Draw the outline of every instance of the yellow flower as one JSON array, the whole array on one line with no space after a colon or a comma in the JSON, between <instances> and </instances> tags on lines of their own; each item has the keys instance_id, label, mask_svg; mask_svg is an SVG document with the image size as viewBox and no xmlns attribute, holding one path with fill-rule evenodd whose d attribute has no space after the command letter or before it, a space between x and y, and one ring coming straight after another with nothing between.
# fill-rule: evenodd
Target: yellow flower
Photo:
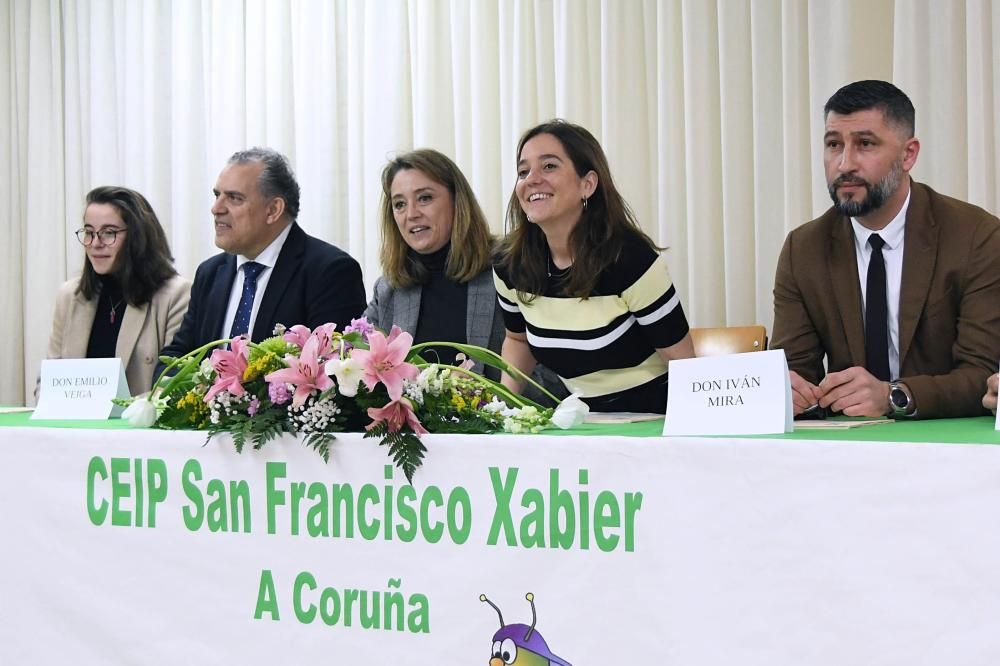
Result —
<instances>
[{"instance_id":1,"label":"yellow flower","mask_svg":"<svg viewBox=\"0 0 1000 666\"><path fill-rule=\"evenodd\" d=\"M193 390L188 392L178 400L177 405L178 409L190 410L188 419L194 426L199 426L205 423L209 416L209 408L205 403L202 396Z\"/></svg>"},{"instance_id":2,"label":"yellow flower","mask_svg":"<svg viewBox=\"0 0 1000 666\"><path fill-rule=\"evenodd\" d=\"M193 399L196 400L197 398L194 391L189 391L183 396L178 400L177 407L180 408L185 408L191 405Z\"/></svg>"},{"instance_id":3,"label":"yellow flower","mask_svg":"<svg viewBox=\"0 0 1000 666\"><path fill-rule=\"evenodd\" d=\"M256 359L250 362L243 374L243 382L254 381L280 366L276 355L272 352L268 351Z\"/></svg>"},{"instance_id":4,"label":"yellow flower","mask_svg":"<svg viewBox=\"0 0 1000 666\"><path fill-rule=\"evenodd\" d=\"M458 393L454 393L453 392L451 402L460 413L466 408L466 402L462 396Z\"/></svg>"}]
</instances>

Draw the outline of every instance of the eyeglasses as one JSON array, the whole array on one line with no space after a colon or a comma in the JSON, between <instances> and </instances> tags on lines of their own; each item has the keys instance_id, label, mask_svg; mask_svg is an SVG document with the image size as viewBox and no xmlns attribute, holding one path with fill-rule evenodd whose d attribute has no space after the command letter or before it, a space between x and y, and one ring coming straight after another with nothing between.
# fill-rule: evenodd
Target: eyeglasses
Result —
<instances>
[{"instance_id":1,"label":"eyeglasses","mask_svg":"<svg viewBox=\"0 0 1000 666\"><path fill-rule=\"evenodd\" d=\"M86 229L79 229L74 233L79 242L85 246L91 245L94 241L95 237L99 237L102 244L106 246L113 246L116 242L118 234L128 230L125 228L108 228L97 231Z\"/></svg>"}]
</instances>

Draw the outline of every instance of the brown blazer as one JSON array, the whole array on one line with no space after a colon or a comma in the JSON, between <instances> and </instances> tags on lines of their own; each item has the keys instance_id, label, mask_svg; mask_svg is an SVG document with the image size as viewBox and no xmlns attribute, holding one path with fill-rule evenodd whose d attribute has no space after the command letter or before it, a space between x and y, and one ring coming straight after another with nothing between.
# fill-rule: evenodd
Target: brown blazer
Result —
<instances>
[{"instance_id":1,"label":"brown blazer","mask_svg":"<svg viewBox=\"0 0 1000 666\"><path fill-rule=\"evenodd\" d=\"M123 316L116 347L116 356L122 359L131 393L136 396L149 390L160 349L168 343L181 323L189 301L191 282L176 275L166 282L154 295L150 302L140 307L128 305ZM85 358L91 329L96 313L97 299L85 300L76 290L79 278L64 283L58 291L52 330L49 343L47 358Z\"/></svg>"},{"instance_id":2,"label":"brown blazer","mask_svg":"<svg viewBox=\"0 0 1000 666\"><path fill-rule=\"evenodd\" d=\"M989 375L997 371L1000 354L1000 220L980 208L940 194L921 184L911 181L911 196L905 224L899 315L900 380L907 384L914 397L919 418L974 416L986 413L980 403ZM824 377L824 356L830 372L865 364L863 311L853 233L850 221L831 208L823 216L793 230L787 237L778 262L774 291L775 312L772 348L784 348L790 369L816 384Z\"/></svg>"}]
</instances>

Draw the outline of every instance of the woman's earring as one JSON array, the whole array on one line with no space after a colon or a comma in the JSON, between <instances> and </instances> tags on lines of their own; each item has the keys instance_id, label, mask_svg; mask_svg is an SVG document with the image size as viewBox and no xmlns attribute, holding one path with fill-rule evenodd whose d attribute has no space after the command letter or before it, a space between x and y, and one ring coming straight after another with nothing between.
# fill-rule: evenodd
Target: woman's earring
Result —
<instances>
[{"instance_id":1,"label":"woman's earring","mask_svg":"<svg viewBox=\"0 0 1000 666\"><path fill-rule=\"evenodd\" d=\"M587 198L583 198L582 201L582 209L585 211L587 208L588 203L588 199Z\"/></svg>"}]
</instances>

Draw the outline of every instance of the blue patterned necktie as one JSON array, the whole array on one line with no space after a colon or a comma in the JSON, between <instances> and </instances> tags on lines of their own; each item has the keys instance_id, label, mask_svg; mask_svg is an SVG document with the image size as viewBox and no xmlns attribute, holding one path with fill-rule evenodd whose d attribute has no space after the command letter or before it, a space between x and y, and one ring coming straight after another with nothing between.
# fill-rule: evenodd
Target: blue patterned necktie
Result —
<instances>
[{"instance_id":1,"label":"blue patterned necktie","mask_svg":"<svg viewBox=\"0 0 1000 666\"><path fill-rule=\"evenodd\" d=\"M243 264L244 279L242 292L230 333L231 338L248 333L252 310L256 293L258 276L265 267L264 265L251 261Z\"/></svg>"}]
</instances>

